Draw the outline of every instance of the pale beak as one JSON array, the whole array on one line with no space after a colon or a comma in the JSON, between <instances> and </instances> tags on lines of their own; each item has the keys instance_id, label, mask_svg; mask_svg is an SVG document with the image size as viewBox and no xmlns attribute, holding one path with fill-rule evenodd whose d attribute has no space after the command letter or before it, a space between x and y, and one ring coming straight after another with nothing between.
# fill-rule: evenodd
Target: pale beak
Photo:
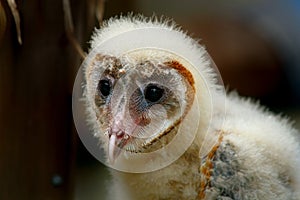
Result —
<instances>
[{"instance_id":1,"label":"pale beak","mask_svg":"<svg viewBox=\"0 0 300 200\"><path fill-rule=\"evenodd\" d=\"M108 155L110 164L114 164L115 161L122 151L123 147L125 146L129 139L129 135L128 135L123 131L119 130L121 131L114 132L112 131L109 132L109 138L108 151Z\"/></svg>"}]
</instances>

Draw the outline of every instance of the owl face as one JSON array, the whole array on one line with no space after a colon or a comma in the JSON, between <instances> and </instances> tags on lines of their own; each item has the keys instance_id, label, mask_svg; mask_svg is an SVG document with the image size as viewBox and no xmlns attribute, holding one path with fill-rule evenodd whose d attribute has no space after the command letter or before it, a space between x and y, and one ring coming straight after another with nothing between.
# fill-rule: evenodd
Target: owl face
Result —
<instances>
[{"instance_id":1,"label":"owl face","mask_svg":"<svg viewBox=\"0 0 300 200\"><path fill-rule=\"evenodd\" d=\"M104 55L99 54L95 56L91 66L87 69L87 80L94 80L87 84L87 89L94 88L87 93L93 101L93 109L97 118L97 122L100 133L105 135L102 139L108 145L107 149L108 157L112 163L119 155L123 151L135 153L141 153L152 152L164 147L170 143L177 132L178 126L188 111L192 104L194 99L194 82L192 74L180 63L172 58L164 57L162 58L150 52L146 53L135 52L118 58L114 56Z\"/></svg>"},{"instance_id":2,"label":"owl face","mask_svg":"<svg viewBox=\"0 0 300 200\"><path fill-rule=\"evenodd\" d=\"M100 161L108 166L121 171L133 173L143 173L158 170L169 165L181 157L193 143L200 149L200 158L207 153L214 145L218 137L206 137L214 128L217 121L212 122L218 114L219 110L223 110L223 88L218 82L217 70L205 49L178 27L174 22L167 20L159 20L155 18L147 18L140 16L128 16L108 20L100 29L95 31L91 40L91 49L83 63L75 81L73 92L73 116L79 136L89 151ZM81 114L85 108L86 115ZM222 123L222 119L217 122Z\"/></svg>"}]
</instances>

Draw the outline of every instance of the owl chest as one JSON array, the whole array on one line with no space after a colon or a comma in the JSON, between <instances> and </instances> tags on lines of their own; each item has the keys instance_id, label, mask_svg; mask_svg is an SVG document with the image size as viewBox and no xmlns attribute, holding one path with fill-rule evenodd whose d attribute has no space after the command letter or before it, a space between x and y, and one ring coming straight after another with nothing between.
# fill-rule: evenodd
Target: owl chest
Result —
<instances>
[{"instance_id":1,"label":"owl chest","mask_svg":"<svg viewBox=\"0 0 300 200\"><path fill-rule=\"evenodd\" d=\"M134 200L137 199L154 200L193 199L197 199L199 194L200 186L201 175L199 169L200 164L200 160L198 155L199 151L192 145L188 151L176 161L172 164L167 167L157 171L141 174L129 174L125 173L119 174L122 181L119 180L114 183L119 184L123 184L116 187L121 188L127 188L123 190L128 194L123 196L130 196L130 199Z\"/></svg>"},{"instance_id":2,"label":"owl chest","mask_svg":"<svg viewBox=\"0 0 300 200\"><path fill-rule=\"evenodd\" d=\"M167 167L157 171L143 174L121 174L122 181L116 181L118 188L123 188L125 193L132 200L138 199L153 200L171 200L176 199L199 200L216 200L265 199L274 199L275 196L281 199L293 199L291 188L288 182L276 175L281 173L276 173L272 174L265 170L269 166L263 162L268 158L256 161L249 157L245 157L240 155L240 146L236 146L231 142L225 139L218 147L211 157L207 156L202 159L199 158L199 152L197 147L193 145L176 161ZM253 163L257 162L257 166L261 166L261 169L255 167L253 171L248 163ZM271 171L276 172L276 168Z\"/></svg>"}]
</instances>

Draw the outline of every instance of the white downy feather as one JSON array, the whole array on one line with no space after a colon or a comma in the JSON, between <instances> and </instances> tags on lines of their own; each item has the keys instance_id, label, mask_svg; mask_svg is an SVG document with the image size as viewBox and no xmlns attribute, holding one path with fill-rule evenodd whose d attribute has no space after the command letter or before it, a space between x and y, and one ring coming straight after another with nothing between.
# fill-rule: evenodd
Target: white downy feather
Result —
<instances>
[{"instance_id":1,"label":"white downy feather","mask_svg":"<svg viewBox=\"0 0 300 200\"><path fill-rule=\"evenodd\" d=\"M224 132L223 142L234 146L234 153L239 163L237 176L250 178L242 187L240 182L236 182L238 188L225 188L233 186L224 184L224 189L243 193L239 199L288 199L300 200L300 159L299 132L292 128L287 119L275 115L267 111L256 103L233 94L226 96L219 92L220 88L216 81L216 76L209 60L203 47L187 35L173 22L169 20L159 20L155 18L145 18L141 16L128 16L108 20L101 29L95 31L91 41L91 49L96 48L118 36L139 29L152 28L162 32L161 38L154 35L147 35L133 36L130 41L115 44L114 48L103 49L101 53L107 53L116 57L135 48L155 47L161 49L166 49L179 55L198 67L204 81L196 85L199 99L209 98L209 93L214 99L212 103L213 111L209 109L207 114L202 115L210 119L202 119L202 124L209 132L207 138L203 135L207 132L200 127L197 133L197 137L191 146L177 161L162 169L147 173L125 173L112 170L113 180L110 189L110 196L112 200L126 199L130 200L149 199L199 199L200 175L199 170L203 153L199 152L204 140L213 136L215 131L220 131ZM213 190L213 184L207 192L206 199L224 199L220 196L216 196L219 189ZM200 102L202 110L206 110L207 102ZM202 95L198 93L206 90ZM226 109L224 105L224 99L226 103ZM208 86L199 85L204 83ZM227 199L238 199L231 197ZM201 150L210 150L205 148ZM233 184L235 180L231 179Z\"/></svg>"}]
</instances>

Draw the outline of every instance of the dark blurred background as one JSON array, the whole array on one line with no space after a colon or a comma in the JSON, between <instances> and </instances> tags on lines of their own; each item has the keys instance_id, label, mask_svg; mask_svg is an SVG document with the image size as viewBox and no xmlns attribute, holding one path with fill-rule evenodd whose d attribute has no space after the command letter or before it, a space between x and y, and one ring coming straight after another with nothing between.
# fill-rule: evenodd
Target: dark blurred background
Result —
<instances>
[{"instance_id":1,"label":"dark blurred background","mask_svg":"<svg viewBox=\"0 0 300 200\"><path fill-rule=\"evenodd\" d=\"M78 137L72 120L72 88L75 77L82 60L71 44L65 31L62 1L57 0L33 1L16 1L20 13L23 44L18 44L14 22L6 1L0 0L4 10L0 10L0 18L6 12L6 26L3 37L0 33L0 199L6 200L23 199L27 200L56 199L94 200L105 199L107 183L109 177L107 169L87 152ZM235 89L242 95L256 99L276 113L288 114L295 122L295 126L300 127L300 0L266 1L230 0L226 1L172 0L107 0L105 4L104 19L121 13L125 14L131 11L141 13L147 16L162 15L172 18L195 38L201 38L200 43L204 45L220 70L224 83L230 90ZM92 7L97 0L82 1L72 0L71 5L76 37L83 49L87 52L89 38L94 26L98 26ZM4 24L0 24L0 31L4 28Z\"/></svg>"}]
</instances>

